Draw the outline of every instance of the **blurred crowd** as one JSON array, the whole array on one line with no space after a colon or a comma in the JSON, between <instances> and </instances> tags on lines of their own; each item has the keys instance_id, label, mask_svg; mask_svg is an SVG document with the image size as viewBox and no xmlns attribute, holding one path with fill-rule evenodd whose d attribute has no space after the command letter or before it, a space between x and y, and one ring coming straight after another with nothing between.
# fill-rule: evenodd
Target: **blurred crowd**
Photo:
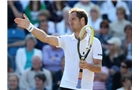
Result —
<instances>
[{"instance_id":1,"label":"blurred crowd","mask_svg":"<svg viewBox=\"0 0 140 90\"><path fill-rule=\"evenodd\" d=\"M18 17L23 19L23 13L25 13L29 19L32 24L41 29L46 33L52 35L56 35L73 34L69 26L68 19L69 15L68 12L71 8L76 7L86 10L88 14L88 24L92 26L95 30L95 36L101 41L103 53L102 68L101 73L95 73L94 80L93 90L131 90L132 84L132 1L118 0L108 0L104 1L94 0L95 1L87 0L72 1L70 0L65 1L55 0L51 0L47 1L43 0L38 1L23 0L19 0L15 1L7 1L8 22L7 26L8 32L8 53L7 57L8 62L7 69L8 77L8 81L7 86L9 90L59 90L59 86L63 74L65 59L64 51L60 48L55 47L48 44L40 41L27 31L19 27L14 23L14 19Z\"/></svg>"}]
</instances>

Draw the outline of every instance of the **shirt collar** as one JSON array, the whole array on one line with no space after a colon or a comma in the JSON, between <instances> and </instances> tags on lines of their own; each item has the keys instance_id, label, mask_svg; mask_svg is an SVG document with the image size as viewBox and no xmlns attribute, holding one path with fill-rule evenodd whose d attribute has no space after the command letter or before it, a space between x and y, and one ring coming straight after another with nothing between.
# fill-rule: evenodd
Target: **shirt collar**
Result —
<instances>
[{"instance_id":1,"label":"shirt collar","mask_svg":"<svg viewBox=\"0 0 140 90\"><path fill-rule=\"evenodd\" d=\"M32 66L31 71L34 71L34 68ZM43 71L43 68L41 66L40 71Z\"/></svg>"},{"instance_id":2,"label":"shirt collar","mask_svg":"<svg viewBox=\"0 0 140 90\"><path fill-rule=\"evenodd\" d=\"M75 37L74 32L72 35L72 40L77 40ZM82 40L87 41L88 41L88 36L87 36Z\"/></svg>"}]
</instances>

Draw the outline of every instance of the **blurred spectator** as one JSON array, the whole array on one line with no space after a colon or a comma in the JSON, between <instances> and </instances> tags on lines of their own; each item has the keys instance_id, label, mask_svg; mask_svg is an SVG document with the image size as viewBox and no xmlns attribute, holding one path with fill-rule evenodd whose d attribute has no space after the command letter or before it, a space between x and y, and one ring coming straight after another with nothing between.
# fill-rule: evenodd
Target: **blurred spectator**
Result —
<instances>
[{"instance_id":1,"label":"blurred spectator","mask_svg":"<svg viewBox=\"0 0 140 90\"><path fill-rule=\"evenodd\" d=\"M19 0L23 7L23 9L24 11L31 0ZM42 2L40 3L44 3L45 0L39 0L37 0Z\"/></svg>"},{"instance_id":2,"label":"blurred spectator","mask_svg":"<svg viewBox=\"0 0 140 90\"><path fill-rule=\"evenodd\" d=\"M20 47L17 51L16 58L16 64L17 68L16 66L16 71L20 76L24 71L24 70L30 67L31 67L31 62L33 55L38 55L42 57L42 53L41 50L34 48L37 43L37 42L34 36L30 34L26 36L25 45L25 47L21 48Z\"/></svg>"},{"instance_id":3,"label":"blurred spectator","mask_svg":"<svg viewBox=\"0 0 140 90\"><path fill-rule=\"evenodd\" d=\"M114 75L112 85L113 83L112 90L116 90L118 88L122 87L121 78L125 75L130 75L131 77L132 73L131 74L130 70L132 67L132 62L129 60L125 60L121 63L120 68L120 72L118 72Z\"/></svg>"},{"instance_id":4,"label":"blurred spectator","mask_svg":"<svg viewBox=\"0 0 140 90\"><path fill-rule=\"evenodd\" d=\"M124 31L126 35L125 39L123 41L123 47L126 57L127 60L132 60L132 25L126 25Z\"/></svg>"},{"instance_id":5,"label":"blurred spectator","mask_svg":"<svg viewBox=\"0 0 140 90\"><path fill-rule=\"evenodd\" d=\"M35 26L45 31L45 33L50 34L54 34L55 32L55 23L53 22L48 20L51 15L49 11L47 10L40 10L39 13L38 18L39 22L35 24ZM40 42L39 39L38 41Z\"/></svg>"},{"instance_id":6,"label":"blurred spectator","mask_svg":"<svg viewBox=\"0 0 140 90\"><path fill-rule=\"evenodd\" d=\"M130 15L130 11L126 3L126 2L119 0L106 0L108 1L104 1L101 6L100 9L101 7L101 14L103 15L107 15L108 19L112 22L117 21L116 10L117 8L121 6L122 8L123 6L126 12L126 15Z\"/></svg>"},{"instance_id":7,"label":"blurred spectator","mask_svg":"<svg viewBox=\"0 0 140 90\"><path fill-rule=\"evenodd\" d=\"M43 2L42 4L41 1L34 1L30 0L29 4L26 6L25 13L29 19L32 24L34 24L38 22L38 15L40 10L46 10L46 6Z\"/></svg>"},{"instance_id":8,"label":"blurred spectator","mask_svg":"<svg viewBox=\"0 0 140 90\"><path fill-rule=\"evenodd\" d=\"M48 19L51 21L55 22L55 23L59 22L63 19L62 12L63 9L66 5L65 1L58 0L54 0L50 2L46 5L48 10L49 10L49 11L51 15L52 16Z\"/></svg>"},{"instance_id":9,"label":"blurred spectator","mask_svg":"<svg viewBox=\"0 0 140 90\"><path fill-rule=\"evenodd\" d=\"M65 63L65 58L63 56L63 59L61 61L61 68L62 66L61 70L58 71L54 73L54 77L53 90L58 90L59 86L61 82L61 79L63 74Z\"/></svg>"},{"instance_id":10,"label":"blurred spectator","mask_svg":"<svg viewBox=\"0 0 140 90\"><path fill-rule=\"evenodd\" d=\"M34 78L35 78L35 83L36 87L30 90L49 90L45 88L44 85L47 80L46 81L46 77L45 74L41 73L37 73L39 74L36 74Z\"/></svg>"},{"instance_id":11,"label":"blurred spectator","mask_svg":"<svg viewBox=\"0 0 140 90\"><path fill-rule=\"evenodd\" d=\"M67 6L63 9L62 13L63 11L63 18L61 22L57 23L56 30L57 28L57 33L58 35L71 34L72 32L69 25L69 13L68 12L71 8Z\"/></svg>"},{"instance_id":12,"label":"blurred spectator","mask_svg":"<svg viewBox=\"0 0 140 90\"><path fill-rule=\"evenodd\" d=\"M75 6L74 5L79 1L74 0L76 1L72 0L74 1L70 0L67 0L66 2L71 8Z\"/></svg>"},{"instance_id":13,"label":"blurred spectator","mask_svg":"<svg viewBox=\"0 0 140 90\"><path fill-rule=\"evenodd\" d=\"M102 18L100 16L100 9L98 5L94 5L91 9L90 13L90 17L88 19L88 24L92 26L94 29L95 35L99 33L100 31L100 23L102 22Z\"/></svg>"},{"instance_id":14,"label":"blurred spectator","mask_svg":"<svg viewBox=\"0 0 140 90\"><path fill-rule=\"evenodd\" d=\"M50 34L48 32L49 27L48 18L50 15L48 11L46 10L41 10L39 13L38 17L39 21L39 23L36 23L36 25L39 29L43 30L46 34ZM38 49L42 50L43 46L47 44L48 43L45 43L43 42L38 39L37 38L37 43L35 47Z\"/></svg>"},{"instance_id":15,"label":"blurred spectator","mask_svg":"<svg viewBox=\"0 0 140 90\"><path fill-rule=\"evenodd\" d=\"M128 19L131 23L132 21L132 0L128 0L130 1L125 1L127 4L130 11L130 16L129 14Z\"/></svg>"},{"instance_id":16,"label":"blurred spectator","mask_svg":"<svg viewBox=\"0 0 140 90\"><path fill-rule=\"evenodd\" d=\"M7 14L8 18L7 17L8 21L8 28L17 28L17 26L14 21L14 19L18 17L21 18L22 17L23 9L21 3L18 1L8 1L8 7L7 5L8 9L7 7L8 11L8 16Z\"/></svg>"},{"instance_id":17,"label":"blurred spectator","mask_svg":"<svg viewBox=\"0 0 140 90\"><path fill-rule=\"evenodd\" d=\"M92 2L90 1L92 0L80 0L73 6L76 7L83 9L87 12L87 13L90 18L90 13L91 9L95 4Z\"/></svg>"},{"instance_id":18,"label":"blurred spectator","mask_svg":"<svg viewBox=\"0 0 140 90\"><path fill-rule=\"evenodd\" d=\"M13 73L9 73L8 76L8 90L20 90L19 87L19 79L17 75Z\"/></svg>"},{"instance_id":19,"label":"blurred spectator","mask_svg":"<svg viewBox=\"0 0 140 90\"><path fill-rule=\"evenodd\" d=\"M94 81L93 90L107 90L106 87L106 80L108 79L109 75L109 70L106 66L102 66L101 72L96 74L95 75Z\"/></svg>"},{"instance_id":20,"label":"blurred spectator","mask_svg":"<svg viewBox=\"0 0 140 90\"><path fill-rule=\"evenodd\" d=\"M46 69L42 68L42 61L40 56L37 55L33 56L32 61L32 67L25 70L27 71L23 72L23 73L20 80L20 88L23 90L27 90L31 88L35 88L37 83L37 86L39 82L36 82L36 79L34 79L35 75L39 73L41 73L45 74L46 80L44 84L44 87L48 90L52 90L52 79L50 71Z\"/></svg>"},{"instance_id":21,"label":"blurred spectator","mask_svg":"<svg viewBox=\"0 0 140 90\"><path fill-rule=\"evenodd\" d=\"M8 55L8 59L7 57L8 61L8 73L13 73L14 71L14 63L12 58Z\"/></svg>"},{"instance_id":22,"label":"blurred spectator","mask_svg":"<svg viewBox=\"0 0 140 90\"><path fill-rule=\"evenodd\" d=\"M109 24L107 20L103 20L100 24L100 30L99 34L95 35L95 37L97 37L100 41L102 45L103 53L104 56L105 51L109 49L109 44L108 46L107 40L108 40L113 36L109 35L108 31L109 33Z\"/></svg>"},{"instance_id":23,"label":"blurred spectator","mask_svg":"<svg viewBox=\"0 0 140 90\"><path fill-rule=\"evenodd\" d=\"M121 39L122 41L125 37L124 29L127 24L131 24L131 22L125 19L125 14L126 12L124 8L122 7L118 7L116 12L118 20L110 24L110 34Z\"/></svg>"},{"instance_id":24,"label":"blurred spectator","mask_svg":"<svg viewBox=\"0 0 140 90\"><path fill-rule=\"evenodd\" d=\"M116 37L113 37L106 42L109 44L109 48L105 53L104 57L103 58L103 65L108 66L106 67L110 68L115 65L116 66L118 66L119 67L121 63L125 58L123 51L121 48L122 44L120 39Z\"/></svg>"},{"instance_id":25,"label":"blurred spectator","mask_svg":"<svg viewBox=\"0 0 140 90\"><path fill-rule=\"evenodd\" d=\"M122 44L120 39L117 37L114 37L110 38L107 42L109 45L109 49L105 51L105 53L103 57L103 63L102 61L103 65L103 66L107 66L109 69L109 77L107 81L107 90L111 90L112 84L112 79L115 73L116 73L120 70L119 69L121 63L125 58L125 56L122 49L121 48Z\"/></svg>"},{"instance_id":26,"label":"blurred spectator","mask_svg":"<svg viewBox=\"0 0 140 90\"><path fill-rule=\"evenodd\" d=\"M52 72L52 75L54 75L54 73L62 69L61 66L61 61L64 56L64 53L62 49L60 48L54 47L56 46L49 45L45 45L43 48L42 52L43 56L43 63L44 67Z\"/></svg>"},{"instance_id":27,"label":"blurred spectator","mask_svg":"<svg viewBox=\"0 0 140 90\"><path fill-rule=\"evenodd\" d=\"M130 75L126 75L121 78L121 82L123 86L121 88L115 89L118 90L132 90L132 77Z\"/></svg>"}]
</instances>

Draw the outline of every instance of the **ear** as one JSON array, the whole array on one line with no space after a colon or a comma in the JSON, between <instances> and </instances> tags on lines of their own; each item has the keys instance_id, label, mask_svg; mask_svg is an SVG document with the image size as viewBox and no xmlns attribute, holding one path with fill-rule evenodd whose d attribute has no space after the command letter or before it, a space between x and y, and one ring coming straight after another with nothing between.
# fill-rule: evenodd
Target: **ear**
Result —
<instances>
[{"instance_id":1,"label":"ear","mask_svg":"<svg viewBox=\"0 0 140 90\"><path fill-rule=\"evenodd\" d=\"M81 19L82 24L85 24L85 20L83 16Z\"/></svg>"}]
</instances>

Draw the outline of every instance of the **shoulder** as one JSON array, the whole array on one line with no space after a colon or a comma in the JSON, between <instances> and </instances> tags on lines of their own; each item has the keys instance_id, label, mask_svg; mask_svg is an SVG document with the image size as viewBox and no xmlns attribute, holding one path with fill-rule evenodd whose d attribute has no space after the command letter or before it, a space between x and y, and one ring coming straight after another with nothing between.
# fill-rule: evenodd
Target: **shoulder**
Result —
<instances>
[{"instance_id":1,"label":"shoulder","mask_svg":"<svg viewBox=\"0 0 140 90\"><path fill-rule=\"evenodd\" d=\"M99 39L96 37L94 37L94 39L93 43L101 43Z\"/></svg>"},{"instance_id":2,"label":"shoulder","mask_svg":"<svg viewBox=\"0 0 140 90\"><path fill-rule=\"evenodd\" d=\"M45 45L44 44L43 49L48 49L52 46L48 45Z\"/></svg>"},{"instance_id":3,"label":"shoulder","mask_svg":"<svg viewBox=\"0 0 140 90\"><path fill-rule=\"evenodd\" d=\"M72 38L73 36L74 35L66 34L65 35L61 35L57 38L61 38L59 39L63 38L68 39L68 38Z\"/></svg>"},{"instance_id":4,"label":"shoulder","mask_svg":"<svg viewBox=\"0 0 140 90\"><path fill-rule=\"evenodd\" d=\"M82 5L80 4L82 3L78 2L73 6L76 7Z\"/></svg>"},{"instance_id":5,"label":"shoulder","mask_svg":"<svg viewBox=\"0 0 140 90\"><path fill-rule=\"evenodd\" d=\"M43 68L43 72L46 74L50 74L52 73L48 70Z\"/></svg>"},{"instance_id":6,"label":"shoulder","mask_svg":"<svg viewBox=\"0 0 140 90\"><path fill-rule=\"evenodd\" d=\"M115 90L124 90L124 88L122 87L117 89Z\"/></svg>"},{"instance_id":7,"label":"shoulder","mask_svg":"<svg viewBox=\"0 0 140 90\"><path fill-rule=\"evenodd\" d=\"M24 74L24 75L28 73L30 73L31 69L32 68L28 68L26 69L25 70L23 74Z\"/></svg>"},{"instance_id":8,"label":"shoulder","mask_svg":"<svg viewBox=\"0 0 140 90\"><path fill-rule=\"evenodd\" d=\"M36 48L35 49L34 48L35 52L41 52L41 50Z\"/></svg>"},{"instance_id":9,"label":"shoulder","mask_svg":"<svg viewBox=\"0 0 140 90\"><path fill-rule=\"evenodd\" d=\"M16 51L18 52L22 52L25 51L25 48L20 48Z\"/></svg>"}]
</instances>

